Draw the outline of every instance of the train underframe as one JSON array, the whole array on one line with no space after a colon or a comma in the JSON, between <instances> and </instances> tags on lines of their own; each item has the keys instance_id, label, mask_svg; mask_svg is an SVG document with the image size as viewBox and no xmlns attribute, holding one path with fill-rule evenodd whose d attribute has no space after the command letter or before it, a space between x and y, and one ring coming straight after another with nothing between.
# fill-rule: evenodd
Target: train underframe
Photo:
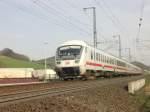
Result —
<instances>
[{"instance_id":1,"label":"train underframe","mask_svg":"<svg viewBox=\"0 0 150 112\"><path fill-rule=\"evenodd\" d=\"M71 79L71 80L74 79L82 77L80 75L80 71L79 67L63 67L65 68L58 69L56 70L58 75L59 75L60 79L66 80Z\"/></svg>"},{"instance_id":2,"label":"train underframe","mask_svg":"<svg viewBox=\"0 0 150 112\"><path fill-rule=\"evenodd\" d=\"M133 75L141 75L139 74L131 74L123 72L105 71L107 70L103 71L104 70L85 70L87 71L83 74L80 73L80 68L78 67L63 67L65 68L58 69L56 70L60 78L60 79L67 80L72 79L70 80L76 79L80 79L84 80L89 79L96 79L98 77L110 78L115 77L132 76Z\"/></svg>"}]
</instances>

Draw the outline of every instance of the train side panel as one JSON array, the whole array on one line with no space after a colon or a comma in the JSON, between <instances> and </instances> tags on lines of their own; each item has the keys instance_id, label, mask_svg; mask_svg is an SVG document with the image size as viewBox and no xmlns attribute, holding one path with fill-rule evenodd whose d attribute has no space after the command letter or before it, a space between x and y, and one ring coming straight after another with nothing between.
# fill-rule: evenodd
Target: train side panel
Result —
<instances>
[{"instance_id":1,"label":"train side panel","mask_svg":"<svg viewBox=\"0 0 150 112\"><path fill-rule=\"evenodd\" d=\"M133 74L131 75L141 74L141 69L128 62L127 61L114 56L103 51L95 48L89 45L84 42L80 41L70 41L68 42L67 42L61 46L58 52L63 53L58 56L58 53L56 56L56 67L59 68L62 73L64 73L63 76L68 75L66 76L79 77L83 77L87 76L92 75L98 76L106 74L107 75L119 74L120 75L128 75ZM82 49L79 49L80 48ZM58 57L60 58L57 58Z\"/></svg>"}]
</instances>

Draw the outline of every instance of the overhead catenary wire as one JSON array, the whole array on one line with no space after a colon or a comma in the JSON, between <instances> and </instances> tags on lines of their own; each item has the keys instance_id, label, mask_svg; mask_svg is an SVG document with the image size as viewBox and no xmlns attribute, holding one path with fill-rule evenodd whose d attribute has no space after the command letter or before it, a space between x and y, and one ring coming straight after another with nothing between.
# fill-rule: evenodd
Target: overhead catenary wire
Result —
<instances>
[{"instance_id":1,"label":"overhead catenary wire","mask_svg":"<svg viewBox=\"0 0 150 112\"><path fill-rule=\"evenodd\" d=\"M50 2L50 4L53 4L51 5L51 8L52 6L55 6L55 10L56 10L58 11L61 12L61 15L63 14L63 16L65 16L66 18L69 18L70 20L78 24L81 25L88 27L88 29L90 29L90 31L92 26L91 24L85 23L85 21L81 21L81 19L78 19L79 17L75 17L72 15L66 12L66 10L64 10L64 8L58 6L59 5L53 2L54 1L44 0L47 1L46 3L48 4ZM78 14L81 13L81 10L78 11ZM54 7L53 7L54 8ZM79 12L80 11L80 12Z\"/></svg>"},{"instance_id":2,"label":"overhead catenary wire","mask_svg":"<svg viewBox=\"0 0 150 112\"><path fill-rule=\"evenodd\" d=\"M120 29L119 25L118 27L118 22L117 24L115 20L112 15L111 13L110 15L111 12L108 13L107 9L106 9L104 4L100 1L96 0L94 0L96 4L97 4L99 8L103 10L103 12L107 18L111 21L114 26L119 32L123 33L122 30L123 29Z\"/></svg>"},{"instance_id":3,"label":"overhead catenary wire","mask_svg":"<svg viewBox=\"0 0 150 112\"><path fill-rule=\"evenodd\" d=\"M115 15L110 7L106 2L105 0L94 0L94 1L99 8L103 10L104 15L109 19L114 27L119 31L122 36L122 37L126 37L123 39L129 40L130 38L128 37L131 37L129 33L125 27L120 21L118 17ZM127 40L126 42L126 46L129 46Z\"/></svg>"},{"instance_id":4,"label":"overhead catenary wire","mask_svg":"<svg viewBox=\"0 0 150 112\"><path fill-rule=\"evenodd\" d=\"M43 16L40 12L40 14L35 13L30 10L29 11L27 6L26 8L26 6L22 4L21 6L14 2L5 0L4 1L0 1L1 2L7 5L15 8L19 10L32 16L37 18L38 19L39 19L47 23L50 23L55 25L63 29L64 30L68 31L68 30L71 28L66 26L66 25L55 20L53 20L47 16ZM83 36L85 35L85 33L79 32L79 31L78 29L79 34ZM88 35L87 32L86 35Z\"/></svg>"},{"instance_id":5,"label":"overhead catenary wire","mask_svg":"<svg viewBox=\"0 0 150 112\"><path fill-rule=\"evenodd\" d=\"M70 7L75 9L78 14L80 10L81 12L82 7L80 7L72 3L68 0L62 0L67 4L69 5L67 6L71 6ZM104 35L102 33L102 25L101 27L98 23L97 26L100 30L99 31L99 36L106 41L106 39ZM93 21L89 15L84 13L88 18L90 21ZM91 28L92 26L92 24L86 24L89 25Z\"/></svg>"},{"instance_id":6,"label":"overhead catenary wire","mask_svg":"<svg viewBox=\"0 0 150 112\"><path fill-rule=\"evenodd\" d=\"M122 32L127 33L128 33L126 30L125 26L121 23L119 19L112 11L109 6L106 2L105 0L100 0L104 3L103 4L107 9L115 23L119 25L116 25L119 27Z\"/></svg>"},{"instance_id":7,"label":"overhead catenary wire","mask_svg":"<svg viewBox=\"0 0 150 112\"><path fill-rule=\"evenodd\" d=\"M70 21L69 18L67 18L62 14L53 8L41 1L38 0L34 1L36 0L31 0L31 2L35 4L40 7L40 8L44 10L48 13L53 15L55 18L60 19L66 22L66 24L67 24L77 29L78 30L83 32L89 35L92 35L88 32L90 31L87 31L84 29L78 26Z\"/></svg>"}]
</instances>

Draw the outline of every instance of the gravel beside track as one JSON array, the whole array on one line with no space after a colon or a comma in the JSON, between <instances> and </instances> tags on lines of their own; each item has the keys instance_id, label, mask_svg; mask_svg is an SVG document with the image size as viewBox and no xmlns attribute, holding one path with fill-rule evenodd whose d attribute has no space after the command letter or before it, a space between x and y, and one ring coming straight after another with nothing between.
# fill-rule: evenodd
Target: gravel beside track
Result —
<instances>
[{"instance_id":1,"label":"gravel beside track","mask_svg":"<svg viewBox=\"0 0 150 112\"><path fill-rule=\"evenodd\" d=\"M22 92L23 91L36 90L48 88L58 87L65 86L72 84L80 83L81 84L87 81L61 81L59 82L54 82L46 83L36 84L22 85L5 86L0 87L0 95L10 93ZM142 77L144 76L139 76L138 78L132 77L134 80L134 78L137 79ZM108 79L99 79L97 80L102 80L102 81L106 80L110 80ZM124 77L123 79L121 78L123 80L127 78L127 79L130 77ZM119 78L114 78L117 79ZM112 80L114 80L113 78Z\"/></svg>"},{"instance_id":2,"label":"gravel beside track","mask_svg":"<svg viewBox=\"0 0 150 112\"><path fill-rule=\"evenodd\" d=\"M46 96L38 97L35 99L24 100L10 104L0 105L0 112L139 112L138 109L139 109L137 105L132 98L127 92L127 91L123 89L124 85L126 85L128 81L135 80L136 80L142 77L141 76L137 77L131 77L102 80L90 81L86 81L75 84L73 84L74 88L77 86L81 88L75 91L65 92L61 94L53 94L52 96L48 95ZM81 86L81 84L83 85L84 84L88 86ZM68 82L66 83L70 84L72 83Z\"/></svg>"},{"instance_id":3,"label":"gravel beside track","mask_svg":"<svg viewBox=\"0 0 150 112\"><path fill-rule=\"evenodd\" d=\"M21 85L6 86L1 86L0 89L0 95L10 93L23 92L23 91L36 90L48 88L57 87L63 86L74 83L75 82L65 82L59 81L61 82L53 82L45 83L35 84Z\"/></svg>"}]
</instances>

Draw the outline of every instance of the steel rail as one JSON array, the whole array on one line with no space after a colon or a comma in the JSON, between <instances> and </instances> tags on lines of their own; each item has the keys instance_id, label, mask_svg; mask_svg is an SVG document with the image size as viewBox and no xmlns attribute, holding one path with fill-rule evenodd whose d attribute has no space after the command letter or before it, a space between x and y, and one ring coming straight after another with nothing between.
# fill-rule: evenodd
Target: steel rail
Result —
<instances>
[{"instance_id":1,"label":"steel rail","mask_svg":"<svg viewBox=\"0 0 150 112\"><path fill-rule=\"evenodd\" d=\"M132 78L128 79L129 78L126 78L121 81L119 80L123 78L114 78L116 79L99 80L81 83L79 84L74 84L66 86L67 85L63 86L54 88L49 88L37 90L28 91L15 93L2 95L0 97L0 104L14 102L14 101L18 101L20 100L33 98L47 95L55 95L62 94L75 91L84 90L89 88L98 87L114 84L127 82L133 80Z\"/></svg>"},{"instance_id":2,"label":"steel rail","mask_svg":"<svg viewBox=\"0 0 150 112\"><path fill-rule=\"evenodd\" d=\"M31 92L29 91L25 93L21 92L23 93L19 93L19 97L18 94L9 95L5 95L5 97L0 97L0 103L4 103L9 102L20 100L30 98L41 96L48 95L55 95L62 94L75 91L82 90L86 89L91 88L94 86L95 86L96 83L94 82L90 82L92 83L88 83L81 85L79 84L77 85L66 87L57 88L49 89L45 91L36 91L32 92L34 91ZM13 96L15 97L12 97Z\"/></svg>"}]
</instances>

